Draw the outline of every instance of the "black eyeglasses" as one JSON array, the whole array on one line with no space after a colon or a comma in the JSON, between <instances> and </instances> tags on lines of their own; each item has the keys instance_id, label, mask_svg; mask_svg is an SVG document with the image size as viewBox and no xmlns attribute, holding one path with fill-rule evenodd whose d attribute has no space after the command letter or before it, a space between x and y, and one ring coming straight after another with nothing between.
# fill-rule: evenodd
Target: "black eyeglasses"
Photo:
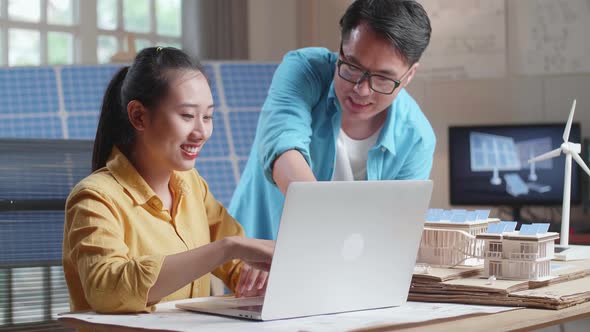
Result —
<instances>
[{"instance_id":1,"label":"black eyeglasses","mask_svg":"<svg viewBox=\"0 0 590 332\"><path fill-rule=\"evenodd\" d=\"M360 84L366 78L368 79L369 87L375 92L388 95L393 93L401 84L401 80L405 77L411 68L411 66L402 76L398 81L378 74L373 74L357 66L338 58L337 64L338 72L339 77L351 83ZM342 56L342 48L340 53Z\"/></svg>"}]
</instances>

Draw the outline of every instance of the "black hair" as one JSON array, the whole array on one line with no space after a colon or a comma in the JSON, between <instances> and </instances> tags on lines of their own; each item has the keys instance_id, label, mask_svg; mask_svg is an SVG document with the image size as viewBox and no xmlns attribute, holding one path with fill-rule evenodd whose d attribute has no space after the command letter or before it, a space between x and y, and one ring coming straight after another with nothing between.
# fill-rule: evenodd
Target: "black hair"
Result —
<instances>
[{"instance_id":1,"label":"black hair","mask_svg":"<svg viewBox=\"0 0 590 332\"><path fill-rule=\"evenodd\" d=\"M133 100L137 100L149 109L157 107L159 102L167 95L171 79L170 70L195 70L206 76L203 68L198 59L189 56L181 50L170 47L149 47L139 52L130 66L124 67L117 72L111 80L104 94L94 145L92 161L92 171L104 167L113 147L117 145L127 145L133 143L135 136L135 131L129 120L127 112L127 104Z\"/></svg>"},{"instance_id":2,"label":"black hair","mask_svg":"<svg viewBox=\"0 0 590 332\"><path fill-rule=\"evenodd\" d=\"M428 16L422 5L415 1L411 0L355 0L347 9L340 21L341 33L342 42L348 40L351 31L362 23L366 23L375 32L391 42L392 46L397 50L404 59L407 64L411 65L418 62L429 42L432 30Z\"/></svg>"}]
</instances>

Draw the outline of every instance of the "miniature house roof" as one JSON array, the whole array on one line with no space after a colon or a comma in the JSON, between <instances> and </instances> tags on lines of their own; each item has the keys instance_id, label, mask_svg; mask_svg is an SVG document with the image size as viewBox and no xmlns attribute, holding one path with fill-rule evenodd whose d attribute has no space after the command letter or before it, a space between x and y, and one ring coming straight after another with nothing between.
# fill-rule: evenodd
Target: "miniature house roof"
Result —
<instances>
[{"instance_id":1,"label":"miniature house roof","mask_svg":"<svg viewBox=\"0 0 590 332\"><path fill-rule=\"evenodd\" d=\"M478 227L483 226L491 222L495 222L500 221L497 219L489 218L490 210L478 210L470 211L459 209L448 210L438 209L429 209L427 212L425 225L426 227L437 228L464 229L469 229L473 227Z\"/></svg>"},{"instance_id":2,"label":"miniature house roof","mask_svg":"<svg viewBox=\"0 0 590 332\"><path fill-rule=\"evenodd\" d=\"M501 240L506 233L514 232L518 222L510 221L502 221L498 223L490 223L485 233L479 234L476 237L480 239Z\"/></svg>"},{"instance_id":3,"label":"miniature house roof","mask_svg":"<svg viewBox=\"0 0 590 332\"><path fill-rule=\"evenodd\" d=\"M523 224L519 231L515 231L516 223L512 221L510 222L503 221L497 224L490 224L486 232L478 235L477 238L484 239L491 239L489 240L498 239L524 241L543 242L550 241L558 238L560 234L553 232L548 232L549 227L549 223L543 223Z\"/></svg>"}]
</instances>

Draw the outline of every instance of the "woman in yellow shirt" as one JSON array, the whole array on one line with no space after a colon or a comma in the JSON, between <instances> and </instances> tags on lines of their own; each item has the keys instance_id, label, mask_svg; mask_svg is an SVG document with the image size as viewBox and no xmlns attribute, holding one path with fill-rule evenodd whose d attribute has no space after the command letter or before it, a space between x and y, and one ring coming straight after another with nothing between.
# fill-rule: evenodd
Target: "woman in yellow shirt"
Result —
<instances>
[{"instance_id":1,"label":"woman in yellow shirt","mask_svg":"<svg viewBox=\"0 0 590 332\"><path fill-rule=\"evenodd\" d=\"M127 312L152 312L157 302L209 295L211 271L239 296L254 296L263 294L275 242L244 238L242 228L213 196L204 180L194 168L195 159L212 133L214 106L210 88L201 65L181 51L173 48L147 48L140 52L131 66L121 69L112 79L105 93L93 151L93 174L82 180L72 191L67 201L63 249L63 267L69 291L72 311L89 310L106 313Z\"/></svg>"}]
</instances>

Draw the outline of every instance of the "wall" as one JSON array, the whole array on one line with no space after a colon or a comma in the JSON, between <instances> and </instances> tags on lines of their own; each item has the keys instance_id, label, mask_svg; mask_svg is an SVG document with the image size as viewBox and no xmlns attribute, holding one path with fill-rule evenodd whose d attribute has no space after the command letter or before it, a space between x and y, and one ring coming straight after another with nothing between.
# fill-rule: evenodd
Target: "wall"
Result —
<instances>
[{"instance_id":1,"label":"wall","mask_svg":"<svg viewBox=\"0 0 590 332\"><path fill-rule=\"evenodd\" d=\"M435 183L432 206L449 208L448 127L454 125L513 123L563 122L567 119L573 98L577 98L577 111L574 119L581 124L583 137L590 137L590 98L586 96L590 80L590 75L557 75L553 76L527 77L513 77L501 79L430 81L415 79L408 89L418 102L429 119L436 133L438 141L433 170L431 176ZM578 219L582 218L579 211L574 211Z\"/></svg>"},{"instance_id":2,"label":"wall","mask_svg":"<svg viewBox=\"0 0 590 332\"><path fill-rule=\"evenodd\" d=\"M297 6L295 1L249 0L248 19L248 28L249 48L250 60L257 61L279 61L286 52L297 47L297 14Z\"/></svg>"}]
</instances>

